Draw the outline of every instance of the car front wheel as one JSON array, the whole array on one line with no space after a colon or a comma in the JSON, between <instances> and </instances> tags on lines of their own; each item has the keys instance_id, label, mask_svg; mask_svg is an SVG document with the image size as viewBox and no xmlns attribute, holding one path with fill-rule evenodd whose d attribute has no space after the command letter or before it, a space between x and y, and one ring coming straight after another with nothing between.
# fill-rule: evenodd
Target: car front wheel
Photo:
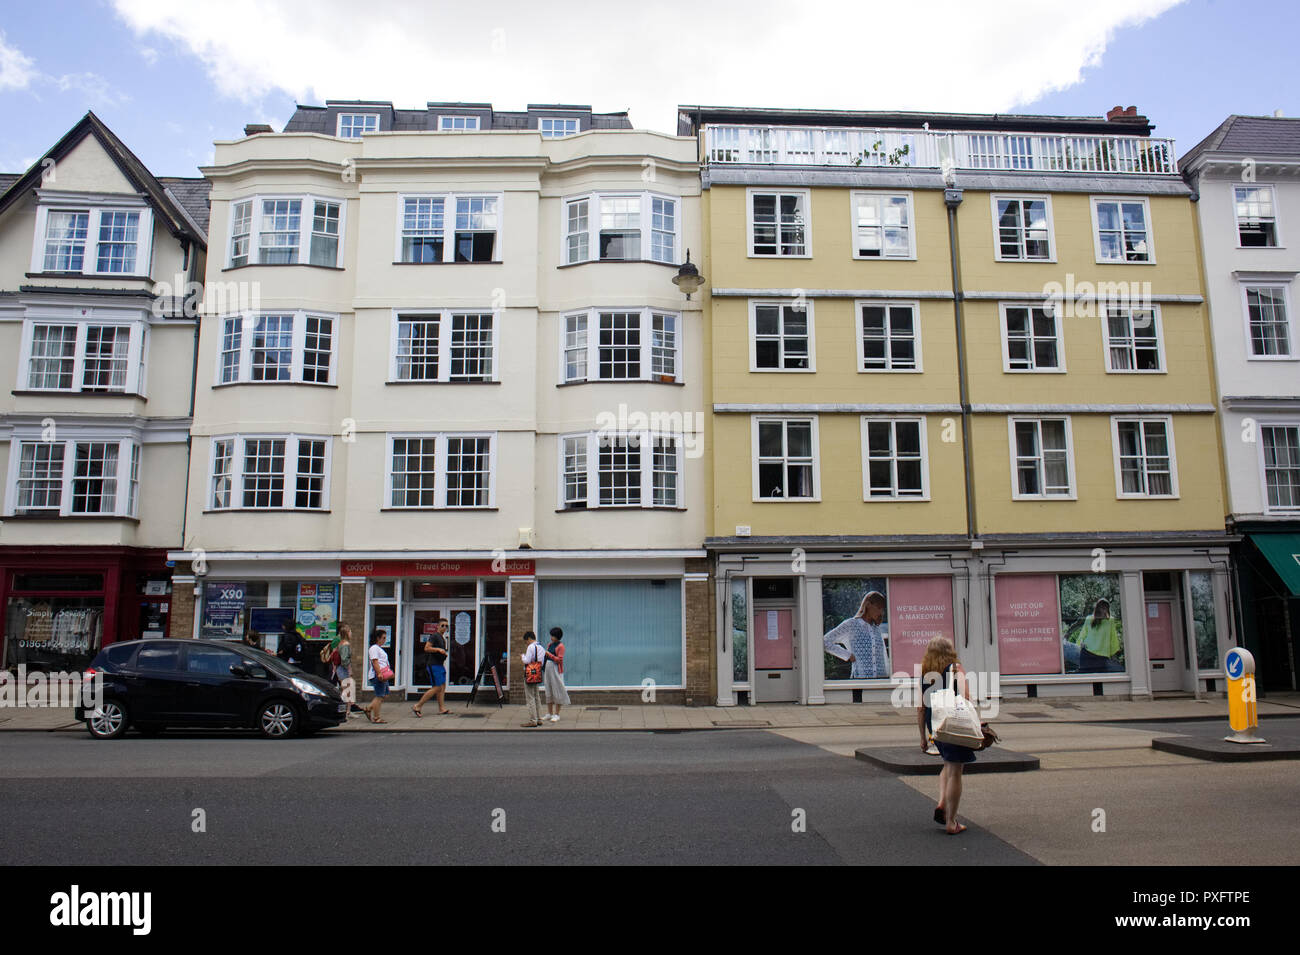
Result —
<instances>
[{"instance_id":1,"label":"car front wheel","mask_svg":"<svg viewBox=\"0 0 1300 955\"><path fill-rule=\"evenodd\" d=\"M115 739L121 737L124 733L128 724L126 707L121 703L115 700L105 700L102 704L87 715L86 722L88 730L92 736L98 739Z\"/></svg>"},{"instance_id":2,"label":"car front wheel","mask_svg":"<svg viewBox=\"0 0 1300 955\"><path fill-rule=\"evenodd\" d=\"M258 715L258 729L265 738L278 739L292 736L298 728L299 718L296 710L292 704L283 700L272 700L261 708Z\"/></svg>"}]
</instances>

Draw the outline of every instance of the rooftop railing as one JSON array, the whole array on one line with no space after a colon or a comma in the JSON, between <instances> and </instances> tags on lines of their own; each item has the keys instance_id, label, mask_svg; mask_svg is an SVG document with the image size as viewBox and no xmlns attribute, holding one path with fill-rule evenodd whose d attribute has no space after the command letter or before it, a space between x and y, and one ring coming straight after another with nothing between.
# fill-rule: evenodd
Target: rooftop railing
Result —
<instances>
[{"instance_id":1,"label":"rooftop railing","mask_svg":"<svg viewBox=\"0 0 1300 955\"><path fill-rule=\"evenodd\" d=\"M1053 135L986 132L950 132L889 128L873 128L750 126L710 124L706 126L706 163L729 164L942 168L949 164L955 169L1025 172L1103 173L1146 175L1172 175L1178 172L1173 140L1134 136Z\"/></svg>"}]
</instances>

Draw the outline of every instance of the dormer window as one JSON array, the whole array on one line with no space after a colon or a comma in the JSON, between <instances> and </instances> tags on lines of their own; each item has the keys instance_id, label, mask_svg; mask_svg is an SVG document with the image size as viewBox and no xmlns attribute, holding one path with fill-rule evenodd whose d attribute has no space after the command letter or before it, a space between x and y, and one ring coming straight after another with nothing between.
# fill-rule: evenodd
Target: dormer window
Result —
<instances>
[{"instance_id":1,"label":"dormer window","mask_svg":"<svg viewBox=\"0 0 1300 955\"><path fill-rule=\"evenodd\" d=\"M99 275L116 275L147 276L151 251L152 213L148 208L137 206L71 207L60 204L39 207L37 218L36 237L31 271Z\"/></svg>"},{"instance_id":2,"label":"dormer window","mask_svg":"<svg viewBox=\"0 0 1300 955\"><path fill-rule=\"evenodd\" d=\"M543 138L560 138L575 134L579 131L579 120L575 118L541 117L539 121L539 129Z\"/></svg>"},{"instance_id":3,"label":"dormer window","mask_svg":"<svg viewBox=\"0 0 1300 955\"><path fill-rule=\"evenodd\" d=\"M367 133L377 132L379 128L379 115L368 113L339 113L338 118L338 130L337 135L342 138L359 138Z\"/></svg>"}]
</instances>

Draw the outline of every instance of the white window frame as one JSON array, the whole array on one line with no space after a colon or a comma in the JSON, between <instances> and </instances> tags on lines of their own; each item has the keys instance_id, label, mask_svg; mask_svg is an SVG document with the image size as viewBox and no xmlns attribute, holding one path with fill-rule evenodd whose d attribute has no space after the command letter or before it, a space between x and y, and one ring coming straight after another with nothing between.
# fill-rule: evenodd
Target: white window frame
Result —
<instances>
[{"instance_id":1,"label":"white window frame","mask_svg":"<svg viewBox=\"0 0 1300 955\"><path fill-rule=\"evenodd\" d=\"M102 201L98 203L70 201L62 202L43 197L37 207L33 248L30 266L33 274L94 276L99 277L148 277L151 273L154 220L152 208L142 203ZM44 266L49 213L84 213L88 215L87 231L80 270L46 270ZM137 232L135 270L129 271L98 271L98 251L101 220L105 213L138 213L140 217Z\"/></svg>"},{"instance_id":2,"label":"white window frame","mask_svg":"<svg viewBox=\"0 0 1300 955\"><path fill-rule=\"evenodd\" d=\"M1261 496L1261 502L1263 513L1270 515L1280 515L1293 516L1300 513L1300 503L1291 507L1271 505L1269 501L1264 442L1261 435L1257 442L1258 448L1257 457ZM1259 428L1295 429L1300 439L1300 418L1295 419L1261 420L1257 423Z\"/></svg>"},{"instance_id":3,"label":"white window frame","mask_svg":"<svg viewBox=\"0 0 1300 955\"><path fill-rule=\"evenodd\" d=\"M420 193L400 193L397 197L397 204L395 230L394 263L421 265L452 264L464 265L477 264L501 264L504 259L504 241L506 230L504 192L480 192ZM493 199L496 204L496 238L494 244L494 258L481 263L455 262L456 209L458 200ZM403 231L406 200L443 199L442 259L431 262L420 262L403 259Z\"/></svg>"},{"instance_id":4,"label":"white window frame","mask_svg":"<svg viewBox=\"0 0 1300 955\"><path fill-rule=\"evenodd\" d=\"M324 513L330 510L333 440L332 435L292 433L229 433L210 437L206 474L204 511L218 513L230 511ZM281 473L283 480L283 503L277 507L244 507L246 443L250 440L284 440L285 447ZM295 506L297 491L297 469L300 441L325 441L324 470L321 493L321 506L317 508L299 508ZM230 504L226 507L216 507L214 503L216 450L220 441L233 441L230 480Z\"/></svg>"},{"instance_id":5,"label":"white window frame","mask_svg":"<svg viewBox=\"0 0 1300 955\"><path fill-rule=\"evenodd\" d=\"M929 463L927 433L927 418L922 416L863 415L860 424L863 500L868 503L883 501L899 502L930 501L930 487L928 477L928 467ZM870 453L868 436L869 426L873 423L887 423L891 424L892 466L893 490L889 495L871 494L870 471ZM918 425L921 475L921 490L919 494L902 494L898 493L897 468L898 457L897 444L897 424L914 424Z\"/></svg>"},{"instance_id":6,"label":"white window frame","mask_svg":"<svg viewBox=\"0 0 1300 955\"><path fill-rule=\"evenodd\" d=\"M216 323L218 336L213 384L218 387L239 384L266 385L280 385L301 384L326 387L338 384L337 366L339 350L340 318L339 314L307 309L290 310L263 310L219 316ZM252 346L257 319L272 316L289 316L293 319L290 378L282 380L255 380L252 376ZM324 382L304 381L307 323L309 318L328 319L332 324L328 380ZM238 322L240 331L239 354L235 377L230 380L223 380L223 365L226 324L231 321Z\"/></svg>"},{"instance_id":7,"label":"white window frame","mask_svg":"<svg viewBox=\"0 0 1300 955\"><path fill-rule=\"evenodd\" d=\"M915 260L917 256L915 204L913 191L904 190L894 191L884 190L859 190L851 193L850 210L850 236L852 257L856 260L865 261L900 261ZM859 202L865 198L873 198L881 201L883 210L885 200L903 198L906 202L908 249L907 254L885 254L884 227L883 217L881 221L882 239L882 254L878 256L866 256L860 254L858 234Z\"/></svg>"},{"instance_id":8,"label":"white window frame","mask_svg":"<svg viewBox=\"0 0 1300 955\"><path fill-rule=\"evenodd\" d=\"M1073 448L1071 415L1008 416L1009 455L1012 499L1018 501L1038 501L1077 500L1078 488L1075 470L1075 454ZM1016 438L1015 429L1017 423L1036 423L1038 436L1038 458L1041 475L1040 485L1046 488L1046 470L1043 458L1042 430L1041 426L1044 421L1063 421L1066 448L1069 489L1068 494L1051 494L1044 492L1036 494L1021 493L1019 489Z\"/></svg>"},{"instance_id":9,"label":"white window frame","mask_svg":"<svg viewBox=\"0 0 1300 955\"><path fill-rule=\"evenodd\" d=\"M816 372L815 312L812 299L805 299L802 303L791 299L754 299L749 301L748 313L749 369L751 373L784 373L807 374ZM801 303L805 312L808 330L808 368L762 367L757 366L757 310L761 307L778 307L782 332L780 338L782 364L785 356L784 308L793 308L798 310Z\"/></svg>"},{"instance_id":10,"label":"white window frame","mask_svg":"<svg viewBox=\"0 0 1300 955\"><path fill-rule=\"evenodd\" d=\"M1285 248L1279 222L1277 190L1272 183L1230 183L1230 198L1237 248L1248 250ZM1241 241L1241 227L1242 221L1237 212L1237 198L1236 193L1238 189L1255 189L1268 191L1273 212L1272 220L1273 224L1274 241L1273 245L1255 246L1243 245Z\"/></svg>"},{"instance_id":11,"label":"white window frame","mask_svg":"<svg viewBox=\"0 0 1300 955\"><path fill-rule=\"evenodd\" d=\"M557 459L557 511L609 510L625 511L636 510L686 510L684 434L647 431L595 432L571 432L558 434L556 443ZM641 480L639 504L601 504L600 499L600 481L599 458L601 442L609 438L636 439L640 452L639 471ZM676 444L676 504L654 504L654 442L660 439L670 439ZM586 468L586 493L585 507L570 506L566 498L565 473L565 445L568 440L585 441Z\"/></svg>"},{"instance_id":12,"label":"white window frame","mask_svg":"<svg viewBox=\"0 0 1300 955\"><path fill-rule=\"evenodd\" d=\"M994 259L999 262L1020 263L1055 263L1057 259L1057 245L1055 241L1055 231L1052 198L1050 194L996 192L990 195ZM1004 256L1002 252L998 203L1005 200L1012 201L1044 201L1047 226L1048 255L1046 258L1021 256L1012 257ZM1024 231L1023 227L1020 248L1024 248Z\"/></svg>"},{"instance_id":13,"label":"white window frame","mask_svg":"<svg viewBox=\"0 0 1300 955\"><path fill-rule=\"evenodd\" d=\"M146 397L146 372L148 357L148 324L142 319L105 318L97 316L73 318L70 314L52 311L29 315L23 320L15 391L38 392L57 394L77 394ZM68 388L43 388L30 386L30 375L35 326L75 326L77 330L72 368L72 386ZM129 331L126 375L123 390L88 388L84 385L88 331L90 326L128 327Z\"/></svg>"},{"instance_id":14,"label":"white window frame","mask_svg":"<svg viewBox=\"0 0 1300 955\"><path fill-rule=\"evenodd\" d=\"M451 114L443 114L438 116L438 132L468 132L481 130L481 117L477 115ZM465 125L458 129L454 125L458 121Z\"/></svg>"},{"instance_id":15,"label":"white window frame","mask_svg":"<svg viewBox=\"0 0 1300 955\"><path fill-rule=\"evenodd\" d=\"M1175 448L1173 420L1172 416L1133 415L1111 415L1111 434L1117 499L1137 499L1170 500L1179 498L1178 470ZM1165 438L1168 450L1171 494L1154 494L1147 492L1127 492L1123 491L1119 430L1121 424L1140 424L1142 443L1142 479L1144 484L1149 484L1145 441L1146 424L1161 423L1165 429Z\"/></svg>"},{"instance_id":16,"label":"white window frame","mask_svg":"<svg viewBox=\"0 0 1300 955\"><path fill-rule=\"evenodd\" d=\"M683 241L683 197L655 192L614 192L610 191L567 196L561 200L560 228L560 262L562 266L598 262L648 262L675 266L682 255ZM638 222L640 257L636 259L600 258L601 199L629 199L640 199ZM655 199L672 202L674 206L673 261L652 258L653 236L656 231L653 227L653 208ZM569 232L569 211L571 204L587 202L587 229L583 232ZM587 257L574 259L569 252L569 237L585 234L587 242Z\"/></svg>"},{"instance_id":17,"label":"white window frame","mask_svg":"<svg viewBox=\"0 0 1300 955\"><path fill-rule=\"evenodd\" d=\"M337 114L336 129L336 137L350 139L358 139L367 133L380 131L381 123L380 114L368 112L341 112ZM365 120L361 125L361 133L352 135L345 135L343 131L345 118L354 121L359 118ZM374 129L368 128L372 119L374 120ZM355 129L355 122L349 124Z\"/></svg>"},{"instance_id":18,"label":"white window frame","mask_svg":"<svg viewBox=\"0 0 1300 955\"><path fill-rule=\"evenodd\" d=\"M855 317L855 334L857 357L857 371L861 374L910 374L923 372L921 311L919 300L871 299L859 299L854 301ZM893 339L891 332L889 309L897 307L907 307L911 309L913 317L913 334L915 366L910 368L894 367L890 346ZM886 311L886 368L866 368L864 315L862 310L867 307L883 307Z\"/></svg>"},{"instance_id":19,"label":"white window frame","mask_svg":"<svg viewBox=\"0 0 1300 955\"><path fill-rule=\"evenodd\" d=\"M1133 374L1146 375L1167 373L1166 352L1163 337L1163 328L1159 305L1153 304L1147 307L1125 306L1120 307L1104 306L1100 307L1101 319L1102 346L1107 374ZM1132 333L1134 328L1133 321L1133 312L1150 311L1158 362L1157 367L1152 369L1136 368L1136 338ZM1126 313L1129 322L1130 342L1128 349L1135 365L1131 368L1116 368L1113 363L1111 331L1109 323L1112 309Z\"/></svg>"},{"instance_id":20,"label":"white window frame","mask_svg":"<svg viewBox=\"0 0 1300 955\"><path fill-rule=\"evenodd\" d=\"M422 308L404 309L398 308L391 311L389 362L387 384L443 384L464 385L485 384L500 381L501 321L502 313L489 308L450 308L434 309ZM492 375L485 381L451 377L453 330L453 316L490 315L492 320L491 363ZM403 322L436 320L438 324L437 350L438 378L432 379L399 377L399 357L400 327Z\"/></svg>"},{"instance_id":21,"label":"white window frame","mask_svg":"<svg viewBox=\"0 0 1300 955\"><path fill-rule=\"evenodd\" d=\"M47 441L38 433L28 436L16 434L9 441L9 464L3 514L7 516L57 517L75 520L112 518L135 519L139 512L139 457L142 447L137 439L120 435L98 434L82 429L74 429L72 434L61 433L55 441ZM72 508L77 446L88 444L117 445L114 507L112 511L90 512L74 512ZM18 484L21 472L22 448L27 445L44 446L61 446L63 456L60 478L60 496L58 509L36 509L20 513L18 509Z\"/></svg>"},{"instance_id":22,"label":"white window frame","mask_svg":"<svg viewBox=\"0 0 1300 955\"><path fill-rule=\"evenodd\" d=\"M293 267L300 266L341 269L346 259L345 241L347 224L347 199L317 194L261 194L239 197L229 201L227 215L228 225L224 259L226 269L258 265L270 267ZM300 201L297 261L292 263L265 263L261 261L261 238L264 221L263 204L267 201ZM316 201L337 205L339 210L336 260L334 266L314 265L310 262L315 206ZM233 247L236 206L245 201L251 201L248 240L247 262L243 265L234 265Z\"/></svg>"},{"instance_id":23,"label":"white window frame","mask_svg":"<svg viewBox=\"0 0 1300 955\"><path fill-rule=\"evenodd\" d=\"M752 415L751 423L752 498L754 502L803 503L816 503L821 501L819 429L819 415ZM811 497L768 497L760 496L760 454L759 435L760 423L785 422L811 423L811 446L812 455L811 468L813 493ZM786 432L783 427L783 445Z\"/></svg>"},{"instance_id":24,"label":"white window frame","mask_svg":"<svg viewBox=\"0 0 1300 955\"><path fill-rule=\"evenodd\" d=\"M540 116L538 120L538 133L545 139L564 138L581 132L581 123L579 117L547 116ZM560 132L555 129L557 123L560 127ZM549 123L551 129L547 128Z\"/></svg>"},{"instance_id":25,"label":"white window frame","mask_svg":"<svg viewBox=\"0 0 1300 955\"><path fill-rule=\"evenodd\" d=\"M683 366L683 328L682 313L660 308L593 307L566 311L560 314L558 381L563 384L640 381L678 385L684 381ZM639 313L640 376L633 378L603 378L599 376L600 362L600 313ZM652 371L654 354L653 335L654 315L673 317L675 326L674 363L676 373L670 381ZM586 316L586 377L567 378L567 328L569 317Z\"/></svg>"},{"instance_id":26,"label":"white window frame","mask_svg":"<svg viewBox=\"0 0 1300 955\"><path fill-rule=\"evenodd\" d=\"M1009 374L1066 374L1064 330L1062 310L1050 301L999 302L999 328L1002 347L1003 371ZM1034 309L1051 310L1053 314L1058 365L1054 367L1038 367L1035 362L1034 343L1038 340L1033 331L1033 317L1032 313ZM1007 311L1012 308L1024 308L1030 311L1028 326L1028 357L1030 368L1013 368L1010 363L1009 344L1009 331L1007 321Z\"/></svg>"},{"instance_id":27,"label":"white window frame","mask_svg":"<svg viewBox=\"0 0 1300 955\"><path fill-rule=\"evenodd\" d=\"M488 510L496 508L498 432L484 431L466 432L395 432L387 434L385 440L386 455L384 469L385 473L384 494L380 510L403 511L452 510ZM395 440L432 440L436 442L434 454L435 473L434 502L433 506L417 505L399 505L393 503L393 476L394 444ZM451 505L447 504L448 482L448 446L451 439L488 439L488 472L487 503L472 505Z\"/></svg>"},{"instance_id":28,"label":"white window frame","mask_svg":"<svg viewBox=\"0 0 1300 955\"><path fill-rule=\"evenodd\" d=\"M1092 233L1095 257L1097 264L1110 265L1126 265L1143 266L1157 264L1153 226L1149 198L1140 196L1090 196L1090 206L1092 221ZM1114 203L1120 206L1126 203L1140 203L1144 209L1144 220L1148 253L1146 260L1110 259L1103 258L1100 237L1098 205L1102 203ZM1121 230L1121 237L1123 233L1122 208L1120 212Z\"/></svg>"},{"instance_id":29,"label":"white window frame","mask_svg":"<svg viewBox=\"0 0 1300 955\"><path fill-rule=\"evenodd\" d=\"M811 259L813 255L813 244L811 214L811 189L761 188L749 188L746 193L746 245L748 257L763 259ZM801 197L804 222L804 253L783 254L780 250L781 246L780 196L795 195ZM760 195L777 195L777 213L778 217L776 241L777 250L773 253L755 253L754 214L754 198Z\"/></svg>"},{"instance_id":30,"label":"white window frame","mask_svg":"<svg viewBox=\"0 0 1300 955\"><path fill-rule=\"evenodd\" d=\"M1298 324L1292 307L1291 296L1291 282L1283 280L1255 280L1239 279L1240 296L1245 336L1245 357L1247 361L1274 362L1300 361L1300 344L1297 340ZM1248 294L1251 289L1281 289L1287 322L1286 327L1288 339L1288 353L1275 355L1255 354L1251 332L1251 320Z\"/></svg>"}]
</instances>

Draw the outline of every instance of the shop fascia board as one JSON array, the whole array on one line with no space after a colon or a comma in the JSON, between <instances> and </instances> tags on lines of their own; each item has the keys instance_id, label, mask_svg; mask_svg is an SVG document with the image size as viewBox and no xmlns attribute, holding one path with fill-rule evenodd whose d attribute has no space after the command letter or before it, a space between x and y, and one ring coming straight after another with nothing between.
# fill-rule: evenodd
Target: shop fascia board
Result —
<instances>
[{"instance_id":1,"label":"shop fascia board","mask_svg":"<svg viewBox=\"0 0 1300 955\"><path fill-rule=\"evenodd\" d=\"M433 552L429 551L344 551L296 552L290 551L234 552L204 551L205 560L262 562L285 561L293 562L332 561L402 560L407 561L471 560L492 559L499 556L507 560L543 560L566 559L594 560L663 558L670 559L703 558L709 556L705 550L618 550L614 549L578 551L521 549L500 551L478 550ZM193 559L194 550L168 551L168 559L180 561Z\"/></svg>"}]
</instances>

